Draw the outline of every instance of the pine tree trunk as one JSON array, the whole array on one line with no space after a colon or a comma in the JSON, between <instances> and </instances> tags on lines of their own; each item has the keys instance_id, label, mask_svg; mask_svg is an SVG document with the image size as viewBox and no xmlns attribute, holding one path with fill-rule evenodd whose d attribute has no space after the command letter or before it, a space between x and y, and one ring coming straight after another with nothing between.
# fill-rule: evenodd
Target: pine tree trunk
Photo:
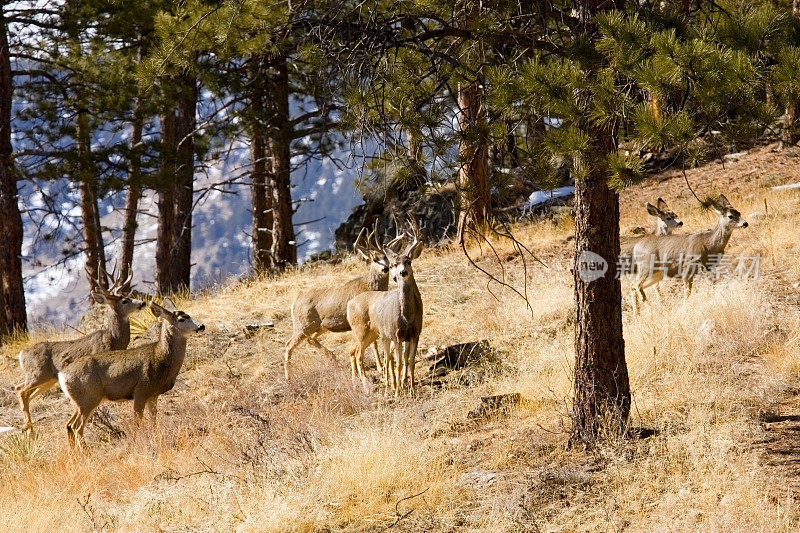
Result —
<instances>
[{"instance_id":1,"label":"pine tree trunk","mask_svg":"<svg viewBox=\"0 0 800 533\"><path fill-rule=\"evenodd\" d=\"M594 171L588 179L577 181L575 196L576 251L574 272L575 294L577 309L575 336L575 359L572 440L590 444L601 434L620 435L624 431L628 418L631 400L623 339L621 305L621 285L615 274L616 258L619 254L619 195L607 186L607 177L602 172ZM602 257L608 266L607 272L599 279L588 281L582 280L579 259L583 251L592 252Z\"/></svg>"},{"instance_id":2,"label":"pine tree trunk","mask_svg":"<svg viewBox=\"0 0 800 533\"><path fill-rule=\"evenodd\" d=\"M177 140L175 197L175 213L172 266L172 291L189 289L191 273L191 247L194 165L194 131L196 127L197 80L189 76L180 76L179 81L181 89L176 118L175 131Z\"/></svg>"},{"instance_id":3,"label":"pine tree trunk","mask_svg":"<svg viewBox=\"0 0 800 533\"><path fill-rule=\"evenodd\" d=\"M157 204L158 210L158 226L156 244L156 271L155 275L156 289L159 294L167 294L189 288L191 271L191 240L194 168L194 148L193 137L196 126L196 109L198 92L196 79L184 75L166 80L177 92L177 104L163 113L161 120L162 148L160 179Z\"/></svg>"},{"instance_id":4,"label":"pine tree trunk","mask_svg":"<svg viewBox=\"0 0 800 533\"><path fill-rule=\"evenodd\" d=\"M459 171L460 211L458 227L458 241L463 242L466 229L470 226L480 231L489 223L491 211L489 156L488 144L485 139L479 139L476 130L485 128L487 119L481 80L474 82L460 85L458 93L459 115L459 127L462 137L459 148L460 167Z\"/></svg>"},{"instance_id":5,"label":"pine tree trunk","mask_svg":"<svg viewBox=\"0 0 800 533\"><path fill-rule=\"evenodd\" d=\"M266 93L264 75L267 66L266 58L260 57L253 60L250 78L251 95L250 100L252 116L251 133L251 158L252 162L251 183L251 192L253 265L254 273L259 276L268 273L273 269L272 248L273 215L272 211L273 189L272 164L269 152L269 138L268 125L270 117L265 104L269 97Z\"/></svg>"},{"instance_id":6,"label":"pine tree trunk","mask_svg":"<svg viewBox=\"0 0 800 533\"><path fill-rule=\"evenodd\" d=\"M605 157L615 150L616 131L584 124L584 129L593 141L591 171L585 179L576 181L575 200L575 253L574 276L576 305L574 389L571 442L591 446L599 436L621 436L626 429L631 403L631 396L623 341L621 302L621 282L616 276L616 259L620 251L619 224L619 196L609 186ZM593 35L592 18L600 8L609 9L616 7L599 0L575 3L588 34ZM600 256L607 266L606 272L598 279L591 279L581 264L583 252L591 252Z\"/></svg>"},{"instance_id":7,"label":"pine tree trunk","mask_svg":"<svg viewBox=\"0 0 800 533\"><path fill-rule=\"evenodd\" d=\"M98 204L97 179L93 169L90 141L91 136L88 115L83 111L79 111L77 121L77 153L79 160L79 188L81 196L81 203L84 244L84 251L86 255L86 268L91 291L99 286L108 288L106 276L106 264Z\"/></svg>"},{"instance_id":8,"label":"pine tree trunk","mask_svg":"<svg viewBox=\"0 0 800 533\"><path fill-rule=\"evenodd\" d=\"M140 184L141 176L141 157L137 147L142 140L143 121L139 111L141 104L137 101L132 121L131 150L131 166L128 191L124 214L124 222L121 241L121 252L120 279L127 280L132 268L139 201L141 197L141 188ZM124 291L130 291L130 282L120 288Z\"/></svg>"},{"instance_id":9,"label":"pine tree trunk","mask_svg":"<svg viewBox=\"0 0 800 533\"><path fill-rule=\"evenodd\" d=\"M463 243L466 231L470 228L480 232L490 223L491 211L489 153L488 140L482 137L481 131L486 129L487 123L483 76L481 72L474 81L459 83L457 101L459 109L458 121L461 138L459 146L459 157L460 165L458 181L460 210L457 231L458 242ZM467 6L463 15L462 28L473 31L477 23L481 8L479 3L472 3ZM485 60L483 50L479 43L476 48L474 63L481 66Z\"/></svg>"},{"instance_id":10,"label":"pine tree trunk","mask_svg":"<svg viewBox=\"0 0 800 533\"><path fill-rule=\"evenodd\" d=\"M780 138L780 149L790 146L796 145L800 139L800 102L795 101L787 103L785 110ZM796 22L800 20L800 0L792 0L792 14Z\"/></svg>"},{"instance_id":11,"label":"pine tree trunk","mask_svg":"<svg viewBox=\"0 0 800 533\"><path fill-rule=\"evenodd\" d=\"M253 250L253 266L255 274L262 275L270 272L273 267L271 252L273 220L272 211L272 178L267 166L269 162L268 157L267 136L262 127L255 125L251 141L251 155L253 163L253 169L251 173L252 236Z\"/></svg>"},{"instance_id":12,"label":"pine tree trunk","mask_svg":"<svg viewBox=\"0 0 800 533\"><path fill-rule=\"evenodd\" d=\"M286 56L279 56L274 65L276 73L273 79L273 95L275 106L275 113L272 131L271 145L273 184L273 210L272 257L274 269L280 270L297 263L297 256L294 230L292 221L293 211L291 192L291 148L292 133L289 121L289 91L287 61Z\"/></svg>"},{"instance_id":13,"label":"pine tree trunk","mask_svg":"<svg viewBox=\"0 0 800 533\"><path fill-rule=\"evenodd\" d=\"M173 291L172 278L172 252L175 220L174 177L176 150L175 115L174 109L170 109L161 116L161 175L159 189L157 195L157 230L155 260L155 283L157 293L163 295L168 294Z\"/></svg>"},{"instance_id":14,"label":"pine tree trunk","mask_svg":"<svg viewBox=\"0 0 800 533\"><path fill-rule=\"evenodd\" d=\"M0 243L0 319L0 334L16 329L23 331L27 331L27 321L22 276L21 253L23 237L23 226L18 204L18 195L16 175L12 166L11 121L13 83L10 65L10 53L5 18L0 10Z\"/></svg>"}]
</instances>

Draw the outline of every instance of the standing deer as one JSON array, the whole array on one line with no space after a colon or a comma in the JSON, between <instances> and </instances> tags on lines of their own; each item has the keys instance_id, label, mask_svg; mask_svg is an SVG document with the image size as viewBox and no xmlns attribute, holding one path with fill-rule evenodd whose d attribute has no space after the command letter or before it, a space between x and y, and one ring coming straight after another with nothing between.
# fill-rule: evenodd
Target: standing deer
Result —
<instances>
[{"instance_id":1,"label":"standing deer","mask_svg":"<svg viewBox=\"0 0 800 533\"><path fill-rule=\"evenodd\" d=\"M355 297L347 304L347 318L351 326L354 345L350 353L352 375L363 377L362 363L364 352L368 346L377 340L383 345L386 356L384 368L384 378L387 388L391 386L398 397L401 388L408 382L409 388L413 395L415 384L414 371L417 347L422 328L423 310L423 302L414 278L412 261L418 257L422 250L422 244L418 239L418 229L415 223L412 227L413 240L400 254L388 249L384 250L391 266L391 276L397 283L397 289L386 292L368 291ZM394 356L389 346L392 342L394 346Z\"/></svg>"},{"instance_id":2,"label":"standing deer","mask_svg":"<svg viewBox=\"0 0 800 533\"><path fill-rule=\"evenodd\" d=\"M76 438L82 442L85 425L95 408L104 400L117 401L132 400L134 413L137 420L141 420L144 408L148 406L155 422L158 396L172 389L185 357L188 336L193 333L205 331L205 326L196 324L189 315L181 311L171 312L152 302L150 306L154 315L163 321L159 341L125 350L103 352L78 359L59 370L58 377L59 384L74 406L74 411L66 426L70 446L75 446Z\"/></svg>"},{"instance_id":3,"label":"standing deer","mask_svg":"<svg viewBox=\"0 0 800 533\"><path fill-rule=\"evenodd\" d=\"M24 377L23 384L16 388L25 421L24 431L32 431L33 426L29 408L30 400L56 384L58 371L71 362L88 355L104 351L125 349L130 341L130 315L144 308L145 303L120 293L120 289L128 284L132 275L125 281L115 277L115 271L111 276L112 283L111 288L106 291L98 281L97 288L90 294L93 300L107 307L108 319L106 328L100 329L74 340L41 342L19 352L19 361Z\"/></svg>"},{"instance_id":4,"label":"standing deer","mask_svg":"<svg viewBox=\"0 0 800 533\"><path fill-rule=\"evenodd\" d=\"M669 207L663 199L659 197L657 201L657 207L647 202L646 208L649 215L655 218L656 226L650 235L670 235L674 229L683 226L683 223ZM633 249L638 241L647 235L642 236L621 238L621 249L620 256L632 257Z\"/></svg>"},{"instance_id":5,"label":"standing deer","mask_svg":"<svg viewBox=\"0 0 800 533\"><path fill-rule=\"evenodd\" d=\"M319 351L334 359L335 354L319 342L318 336L326 331L337 332L345 332L351 329L347 319L347 302L356 295L366 291L384 291L388 290L389 264L385 251L390 249L403 238L399 236L383 246L378 240L375 227L362 244L365 229L361 231L354 245L355 250L369 262L370 268L367 274L351 280L338 287L310 289L296 297L291 306L291 312L293 327L293 336L287 344L284 361L284 369L285 379L289 382L290 376L289 364L293 351L304 340ZM382 364L376 347L376 362L380 373Z\"/></svg>"},{"instance_id":6,"label":"standing deer","mask_svg":"<svg viewBox=\"0 0 800 533\"><path fill-rule=\"evenodd\" d=\"M636 272L636 278L632 288L642 296L642 300L646 301L644 289L659 282L665 277L682 277L687 294L691 291L693 278L701 268L705 270L715 266L715 262L723 253L734 229L747 227L748 223L741 219L741 214L733 208L725 196L721 194L709 205L720 216L715 227L704 232L690 234L658 236L646 236L637 241L633 250L633 260Z\"/></svg>"}]
</instances>

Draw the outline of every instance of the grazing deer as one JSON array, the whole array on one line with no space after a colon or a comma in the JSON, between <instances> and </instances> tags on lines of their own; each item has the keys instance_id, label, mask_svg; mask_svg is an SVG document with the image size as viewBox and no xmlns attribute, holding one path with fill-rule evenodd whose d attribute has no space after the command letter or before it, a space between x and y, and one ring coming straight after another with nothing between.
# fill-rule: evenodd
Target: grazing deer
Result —
<instances>
[{"instance_id":1,"label":"grazing deer","mask_svg":"<svg viewBox=\"0 0 800 533\"><path fill-rule=\"evenodd\" d=\"M395 396L399 395L400 389L408 383L410 390L413 394L415 383L414 371L417 347L422 327L423 311L423 303L413 275L412 261L418 257L422 250L422 244L418 240L417 228L415 223L412 227L413 240L400 254L388 249L384 250L391 266L391 276L397 283L397 289L386 292L369 291L356 296L347 304L347 319L351 325L354 345L350 352L351 362L351 371L354 376L363 377L362 361L364 352L368 346L377 340L383 345L386 356L384 367L384 378L387 388L391 386L395 392ZM394 344L394 357L390 349L390 343Z\"/></svg>"},{"instance_id":2,"label":"grazing deer","mask_svg":"<svg viewBox=\"0 0 800 533\"><path fill-rule=\"evenodd\" d=\"M665 277L681 277L684 281L686 293L690 292L694 276L702 269L707 270L714 266L725 249L734 229L747 227L748 223L741 218L741 214L733 208L725 196L721 194L709 205L720 216L714 228L704 232L690 234L658 236L644 236L636 242L633 251L633 259L636 275L633 287L642 296L642 300L646 301L644 289L659 282Z\"/></svg>"},{"instance_id":3,"label":"grazing deer","mask_svg":"<svg viewBox=\"0 0 800 533\"><path fill-rule=\"evenodd\" d=\"M683 223L669 207L663 199L659 197L656 206L646 202L646 208L649 215L655 218L656 226L650 235L670 235L675 228L683 226ZM624 256L631 257L636 243L642 238L647 236L642 236L622 238L620 256Z\"/></svg>"},{"instance_id":4,"label":"grazing deer","mask_svg":"<svg viewBox=\"0 0 800 533\"><path fill-rule=\"evenodd\" d=\"M148 406L155 422L158 396L172 389L185 356L188 334L205 331L205 326L196 324L189 315L181 311L171 312L156 304L150 303L152 313L163 321L159 341L125 350L103 352L78 359L59 370L58 379L61 388L71 401L75 409L66 426L70 446L74 446L76 439L83 442L83 432L87 421L94 410L103 400L117 401L132 400L134 413L137 420L141 420L144 408Z\"/></svg>"},{"instance_id":5,"label":"grazing deer","mask_svg":"<svg viewBox=\"0 0 800 533\"><path fill-rule=\"evenodd\" d=\"M304 341L331 358L335 358L335 354L319 342L318 336L326 331L337 332L345 332L351 329L347 319L347 302L356 295L366 291L384 291L388 290L389 264L385 252L402 239L400 235L384 246L378 240L376 226L362 244L365 229L361 231L354 245L356 251L369 262L370 268L367 274L351 280L340 286L332 288L320 288L308 290L296 297L291 306L291 312L293 327L293 336L287 344L284 361L284 371L286 381L290 379L289 363L293 352L300 343ZM382 369L376 346L376 362L380 373Z\"/></svg>"},{"instance_id":6,"label":"grazing deer","mask_svg":"<svg viewBox=\"0 0 800 533\"><path fill-rule=\"evenodd\" d=\"M119 293L120 289L128 284L132 275L125 281L115 277L115 270L111 276L112 284L109 290L104 289L98 280L97 287L91 294L92 300L108 307L108 327L92 332L78 339L62 341L43 341L19 352L19 361L24 377L24 383L16 388L25 421L24 431L32 431L33 426L29 408L30 400L56 384L58 371L69 363L82 357L104 351L125 349L130 341L130 326L129 317L135 312L144 308L144 302Z\"/></svg>"}]
</instances>

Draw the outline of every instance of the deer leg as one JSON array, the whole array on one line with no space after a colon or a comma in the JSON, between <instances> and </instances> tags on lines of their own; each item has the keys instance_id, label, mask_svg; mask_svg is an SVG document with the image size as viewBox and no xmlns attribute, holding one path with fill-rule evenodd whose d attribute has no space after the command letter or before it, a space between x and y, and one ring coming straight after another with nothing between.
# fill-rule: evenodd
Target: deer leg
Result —
<instances>
[{"instance_id":1,"label":"deer leg","mask_svg":"<svg viewBox=\"0 0 800 533\"><path fill-rule=\"evenodd\" d=\"M32 420L30 413L30 401L38 395L51 387L58 381L55 380L50 380L43 383L37 383L26 386L19 391L18 396L25 421L23 431L32 431L33 427Z\"/></svg>"},{"instance_id":2,"label":"deer leg","mask_svg":"<svg viewBox=\"0 0 800 533\"><path fill-rule=\"evenodd\" d=\"M67 435L69 444L71 448L74 448L76 443L75 440L75 433L73 427L79 416L80 412L76 406L75 410L70 418L67 423L66 426Z\"/></svg>"},{"instance_id":3,"label":"deer leg","mask_svg":"<svg viewBox=\"0 0 800 533\"><path fill-rule=\"evenodd\" d=\"M693 279L691 276L686 276L688 277L684 277L684 294L686 298L690 295L692 287Z\"/></svg>"},{"instance_id":4,"label":"deer leg","mask_svg":"<svg viewBox=\"0 0 800 533\"><path fill-rule=\"evenodd\" d=\"M83 434L86 425L91 415L98 405L99 405L100 401L95 401L87 401L84 405L78 404L77 407L77 411L74 417L75 419L70 426L73 431L73 438L77 442L79 447L83 448L85 444L85 440Z\"/></svg>"},{"instance_id":5,"label":"deer leg","mask_svg":"<svg viewBox=\"0 0 800 533\"><path fill-rule=\"evenodd\" d=\"M290 377L289 366L292 353L300 342L304 340L306 336L302 331L298 333L293 335L293 336L287 344L287 345L284 357L284 372L286 382L290 381Z\"/></svg>"},{"instance_id":6,"label":"deer leg","mask_svg":"<svg viewBox=\"0 0 800 533\"><path fill-rule=\"evenodd\" d=\"M400 341L394 341L396 373L395 378L395 397L398 397L405 381L406 369L406 365L403 356L403 343Z\"/></svg>"},{"instance_id":7,"label":"deer leg","mask_svg":"<svg viewBox=\"0 0 800 533\"><path fill-rule=\"evenodd\" d=\"M411 395L414 396L416 382L415 379L415 363L418 339L413 339L406 343L406 352L405 357L408 362L408 368L409 384Z\"/></svg>"},{"instance_id":8,"label":"deer leg","mask_svg":"<svg viewBox=\"0 0 800 533\"><path fill-rule=\"evenodd\" d=\"M325 355L334 360L336 360L336 354L326 347L320 343L317 337L319 336L320 332L315 332L306 338L307 342L316 349Z\"/></svg>"},{"instance_id":9,"label":"deer leg","mask_svg":"<svg viewBox=\"0 0 800 533\"><path fill-rule=\"evenodd\" d=\"M383 366L380 354L378 348L378 344L377 339L372 345L375 354L376 368L379 375L383 375Z\"/></svg>"},{"instance_id":10,"label":"deer leg","mask_svg":"<svg viewBox=\"0 0 800 533\"><path fill-rule=\"evenodd\" d=\"M147 406L152 425L155 426L156 422L158 409L157 404L158 396L154 396L147 402Z\"/></svg>"},{"instance_id":11,"label":"deer leg","mask_svg":"<svg viewBox=\"0 0 800 533\"><path fill-rule=\"evenodd\" d=\"M151 399L143 394L135 390L133 401L133 408L134 414L137 424L140 424L143 418L143 413L145 408Z\"/></svg>"},{"instance_id":12,"label":"deer leg","mask_svg":"<svg viewBox=\"0 0 800 533\"><path fill-rule=\"evenodd\" d=\"M385 387L385 395L388 396L389 388L394 387L395 375L394 360L391 349L391 341L385 338L381 339L385 356L383 371L383 379Z\"/></svg>"},{"instance_id":13,"label":"deer leg","mask_svg":"<svg viewBox=\"0 0 800 533\"><path fill-rule=\"evenodd\" d=\"M350 353L351 379L355 379L356 375L356 360L359 356L358 354L361 345L358 342L351 348Z\"/></svg>"}]
</instances>

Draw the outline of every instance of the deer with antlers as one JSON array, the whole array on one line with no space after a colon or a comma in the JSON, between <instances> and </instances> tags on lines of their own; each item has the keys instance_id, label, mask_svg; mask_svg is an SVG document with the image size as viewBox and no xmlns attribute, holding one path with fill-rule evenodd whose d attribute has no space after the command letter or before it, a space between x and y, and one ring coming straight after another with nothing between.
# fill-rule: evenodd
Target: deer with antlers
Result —
<instances>
[{"instance_id":1,"label":"deer with antlers","mask_svg":"<svg viewBox=\"0 0 800 533\"><path fill-rule=\"evenodd\" d=\"M417 222L412 218L409 222L411 240L400 253L385 248L384 252L390 264L390 275L397 284L397 289L388 292L368 291L355 296L347 305L347 318L351 326L354 345L350 353L352 375L363 377L362 359L365 349L377 340L386 355L383 375L387 390L391 387L396 397L406 384L413 395L415 384L414 368L418 343L422 328L423 302L414 277L412 263L421 253L423 246L420 240Z\"/></svg>"},{"instance_id":2,"label":"deer with antlers","mask_svg":"<svg viewBox=\"0 0 800 533\"><path fill-rule=\"evenodd\" d=\"M748 227L748 223L742 219L740 212L734 209L726 197L721 194L708 205L719 215L716 226L704 232L680 235L646 236L637 241L633 249L633 259L636 276L633 288L646 301L645 288L659 282L666 277L679 277L683 279L687 295L691 290L693 278L702 271L713 268L725 250L734 229Z\"/></svg>"},{"instance_id":3,"label":"deer with antlers","mask_svg":"<svg viewBox=\"0 0 800 533\"><path fill-rule=\"evenodd\" d=\"M24 431L32 431L33 426L29 408L31 399L47 390L56 384L58 371L69 363L88 355L110 350L125 349L130 341L130 315L144 308L145 303L119 291L130 282L132 274L124 281L116 277L116 267L110 277L110 289L104 289L100 279L97 280L97 288L89 294L94 301L107 307L107 326L77 339L62 341L43 341L19 352L19 360L24 378L23 383L16 388L25 421Z\"/></svg>"},{"instance_id":4,"label":"deer with antlers","mask_svg":"<svg viewBox=\"0 0 800 533\"><path fill-rule=\"evenodd\" d=\"M355 250L370 263L368 274L352 279L339 287L311 289L297 296L291 306L293 334L286 348L284 360L284 373L286 381L290 381L290 359L297 346L304 341L319 351L334 359L335 354L319 342L318 337L326 331L337 332L345 332L351 329L347 317L347 302L356 295L366 291L384 291L388 290L389 262L386 256L386 250L391 250L401 239L400 235L385 245L381 245L376 226L370 233L365 235L365 228L361 231L354 245ZM382 365L376 345L376 363L381 373Z\"/></svg>"},{"instance_id":5,"label":"deer with antlers","mask_svg":"<svg viewBox=\"0 0 800 533\"><path fill-rule=\"evenodd\" d=\"M67 424L67 434L71 446L82 442L85 425L92 413L103 400L117 401L132 400L134 413L137 421L141 420L144 408L148 407L154 422L157 410L156 404L159 396L173 388L185 357L188 335L205 331L205 326L196 324L190 316L182 311L170 311L152 302L150 306L154 315L161 320L162 324L158 341L128 349L115 351L105 351L77 359L58 370L58 383L75 408Z\"/></svg>"}]
</instances>

